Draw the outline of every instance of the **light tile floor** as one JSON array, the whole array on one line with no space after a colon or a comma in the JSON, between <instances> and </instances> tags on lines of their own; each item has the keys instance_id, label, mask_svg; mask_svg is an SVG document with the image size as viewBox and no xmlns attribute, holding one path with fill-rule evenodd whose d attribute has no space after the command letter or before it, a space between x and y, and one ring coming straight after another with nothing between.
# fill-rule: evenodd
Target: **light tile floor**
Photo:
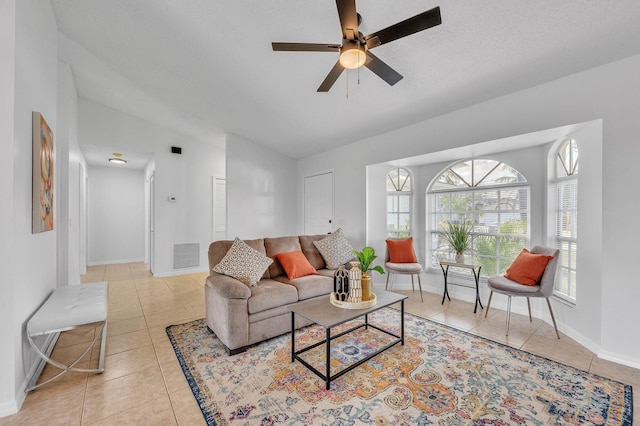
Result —
<instances>
[{"instance_id":1,"label":"light tile floor","mask_svg":"<svg viewBox=\"0 0 640 426\"><path fill-rule=\"evenodd\" d=\"M0 425L123 425L193 425L204 424L202 416L178 363L165 331L167 325L185 322L204 317L204 283L207 273L200 273L164 278L153 278L142 262L89 267L81 282L109 281L109 321L107 337L106 368L104 374L69 373L29 394L18 414L0 419ZM406 311L586 370L631 384L634 388L634 407L640 407L640 370L599 359L591 352L566 336L558 340L551 325L536 319L530 324L528 317L512 314L510 336L504 336L506 312L492 307L486 320L482 309L473 315L473 304L453 299L441 305L441 295L425 293L423 303L418 294L407 291ZM61 335L54 349L53 359L73 359L83 351L95 332L94 327L82 327ZM84 366L97 366L98 349L80 363ZM40 376L40 382L57 372L48 365ZM634 423L640 421L640 408L634 412Z\"/></svg>"}]
</instances>

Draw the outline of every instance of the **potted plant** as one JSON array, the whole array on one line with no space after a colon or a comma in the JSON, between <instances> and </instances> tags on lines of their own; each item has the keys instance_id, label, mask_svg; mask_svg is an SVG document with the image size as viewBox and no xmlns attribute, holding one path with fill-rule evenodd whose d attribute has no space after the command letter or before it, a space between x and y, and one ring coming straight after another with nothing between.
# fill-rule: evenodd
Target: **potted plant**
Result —
<instances>
[{"instance_id":1,"label":"potted plant","mask_svg":"<svg viewBox=\"0 0 640 426\"><path fill-rule=\"evenodd\" d=\"M385 272L381 266L371 266L372 262L376 259L375 250L371 247L364 247L361 252L354 250L352 252L360 262L360 267L362 271L362 296L364 302L370 299L371 289L371 277L367 273L372 270L379 272L380 274L384 274Z\"/></svg>"},{"instance_id":2,"label":"potted plant","mask_svg":"<svg viewBox=\"0 0 640 426\"><path fill-rule=\"evenodd\" d=\"M444 235L451 248L456 252L455 261L457 263L464 263L465 259L464 256L464 252L471 247L473 239L471 232L473 226L465 220L462 222L447 222L448 230Z\"/></svg>"}]
</instances>

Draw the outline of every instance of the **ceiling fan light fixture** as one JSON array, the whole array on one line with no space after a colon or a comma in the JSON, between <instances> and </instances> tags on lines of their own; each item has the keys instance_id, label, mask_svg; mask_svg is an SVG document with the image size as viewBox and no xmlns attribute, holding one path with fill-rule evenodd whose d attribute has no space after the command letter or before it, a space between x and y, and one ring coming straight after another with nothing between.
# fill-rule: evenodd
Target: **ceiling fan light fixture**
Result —
<instances>
[{"instance_id":1,"label":"ceiling fan light fixture","mask_svg":"<svg viewBox=\"0 0 640 426\"><path fill-rule=\"evenodd\" d=\"M366 60L366 56L363 45L356 41L347 41L345 40L341 48L339 61L342 66L347 69L355 69L363 66Z\"/></svg>"}]
</instances>

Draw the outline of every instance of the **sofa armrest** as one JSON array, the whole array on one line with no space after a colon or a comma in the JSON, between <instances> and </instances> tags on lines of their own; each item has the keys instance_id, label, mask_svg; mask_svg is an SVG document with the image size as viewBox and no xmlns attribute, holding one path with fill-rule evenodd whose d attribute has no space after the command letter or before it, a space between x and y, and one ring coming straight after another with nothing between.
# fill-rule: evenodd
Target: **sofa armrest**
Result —
<instances>
[{"instance_id":1,"label":"sofa armrest","mask_svg":"<svg viewBox=\"0 0 640 426\"><path fill-rule=\"evenodd\" d=\"M218 296L227 299L248 299L251 295L251 291L247 285L232 277L214 272L211 272L211 275L207 278L206 283Z\"/></svg>"}]
</instances>

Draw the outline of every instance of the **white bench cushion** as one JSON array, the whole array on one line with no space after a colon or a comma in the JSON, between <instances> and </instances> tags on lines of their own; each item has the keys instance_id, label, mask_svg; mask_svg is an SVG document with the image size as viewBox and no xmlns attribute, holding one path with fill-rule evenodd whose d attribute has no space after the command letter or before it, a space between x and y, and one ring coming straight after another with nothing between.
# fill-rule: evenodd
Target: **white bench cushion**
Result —
<instances>
[{"instance_id":1,"label":"white bench cushion","mask_svg":"<svg viewBox=\"0 0 640 426\"><path fill-rule=\"evenodd\" d=\"M80 325L106 321L107 315L108 282L98 282L97 283L85 284L63 287L56 289L37 312L32 316L27 325L27 333L33 336L69 329Z\"/></svg>"}]
</instances>

